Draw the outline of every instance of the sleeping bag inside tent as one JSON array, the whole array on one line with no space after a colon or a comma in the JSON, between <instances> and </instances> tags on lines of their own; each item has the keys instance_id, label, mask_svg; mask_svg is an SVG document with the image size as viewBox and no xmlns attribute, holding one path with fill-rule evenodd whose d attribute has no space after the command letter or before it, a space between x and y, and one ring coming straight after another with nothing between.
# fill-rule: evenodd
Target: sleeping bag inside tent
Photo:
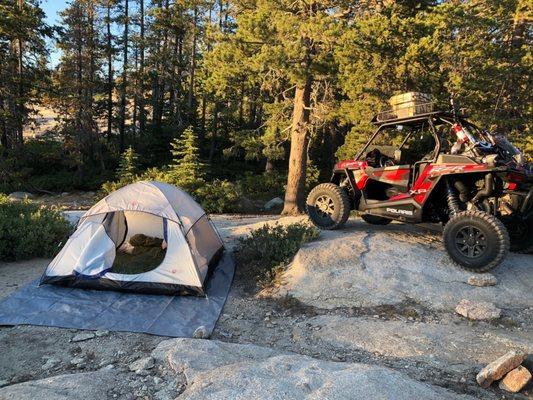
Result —
<instances>
[{"instance_id":1,"label":"sleeping bag inside tent","mask_svg":"<svg viewBox=\"0 0 533 400\"><path fill-rule=\"evenodd\" d=\"M121 188L101 200L82 216L75 231L58 254L47 267L41 279L41 284L51 283L83 288L130 291L155 294L204 294L204 284L219 260L224 248L219 235L203 209L184 191L174 186L159 182L138 182Z\"/></svg>"}]
</instances>

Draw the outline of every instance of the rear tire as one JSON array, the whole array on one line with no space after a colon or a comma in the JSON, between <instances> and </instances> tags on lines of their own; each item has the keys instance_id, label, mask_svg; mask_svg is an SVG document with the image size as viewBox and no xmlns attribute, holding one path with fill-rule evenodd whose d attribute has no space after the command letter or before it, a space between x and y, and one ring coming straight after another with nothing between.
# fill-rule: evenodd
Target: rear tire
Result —
<instances>
[{"instance_id":1,"label":"rear tire","mask_svg":"<svg viewBox=\"0 0 533 400\"><path fill-rule=\"evenodd\" d=\"M533 217L523 220L515 216L508 217L502 217L502 221L508 231L510 238L510 249L512 252L525 254L533 252Z\"/></svg>"},{"instance_id":2,"label":"rear tire","mask_svg":"<svg viewBox=\"0 0 533 400\"><path fill-rule=\"evenodd\" d=\"M509 235L505 227L502 222L493 216L481 211L464 211L455 215L449 220L444 229L443 238L445 247L452 260L462 268L474 272L484 272L492 269L501 263L508 253L510 245Z\"/></svg>"},{"instance_id":3,"label":"rear tire","mask_svg":"<svg viewBox=\"0 0 533 400\"><path fill-rule=\"evenodd\" d=\"M380 225L382 226L390 224L393 221L390 219L374 215L366 214L362 214L361 217L364 221L370 224L375 225Z\"/></svg>"},{"instance_id":4,"label":"rear tire","mask_svg":"<svg viewBox=\"0 0 533 400\"><path fill-rule=\"evenodd\" d=\"M325 183L317 186L309 193L306 204L307 212L313 224L321 229L328 230L333 230L342 227L346 222L349 216L350 210L350 200L345 190L332 183Z\"/></svg>"}]
</instances>

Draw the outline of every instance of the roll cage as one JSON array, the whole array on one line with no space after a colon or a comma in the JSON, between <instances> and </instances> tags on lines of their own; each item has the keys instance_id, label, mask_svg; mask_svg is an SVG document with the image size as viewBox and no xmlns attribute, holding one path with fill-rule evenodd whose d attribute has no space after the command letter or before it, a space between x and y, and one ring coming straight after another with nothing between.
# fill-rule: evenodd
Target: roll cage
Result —
<instances>
[{"instance_id":1,"label":"roll cage","mask_svg":"<svg viewBox=\"0 0 533 400\"><path fill-rule=\"evenodd\" d=\"M399 147L400 151L418 128L423 128L425 124L429 127L436 144L434 151L433 158L428 160L419 161L416 163L425 162L435 162L442 149L442 138L435 128L442 125L449 125L450 127L456 122L474 127L476 130L480 130L473 124L465 120L463 116L458 122L452 113L438 111L430 113L423 114L413 117L383 121L378 121L375 117L372 123L379 126L362 149L355 156L354 160L360 161L365 156L366 152L371 145L382 131L390 127L407 126L413 128L406 134Z\"/></svg>"}]
</instances>

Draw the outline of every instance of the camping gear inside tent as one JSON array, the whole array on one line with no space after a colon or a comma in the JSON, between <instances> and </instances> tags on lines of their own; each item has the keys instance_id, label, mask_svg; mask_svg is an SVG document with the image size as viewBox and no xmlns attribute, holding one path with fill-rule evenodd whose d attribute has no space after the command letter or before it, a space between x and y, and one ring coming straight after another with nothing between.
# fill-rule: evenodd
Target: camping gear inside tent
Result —
<instances>
[{"instance_id":1,"label":"camping gear inside tent","mask_svg":"<svg viewBox=\"0 0 533 400\"><path fill-rule=\"evenodd\" d=\"M48 266L41 279L41 284L52 283L82 288L118 290L157 294L204 294L204 283L217 263L224 249L221 239L205 212L187 193L177 187L159 182L137 182L117 190L95 204L80 220L76 230L59 253Z\"/></svg>"}]
</instances>

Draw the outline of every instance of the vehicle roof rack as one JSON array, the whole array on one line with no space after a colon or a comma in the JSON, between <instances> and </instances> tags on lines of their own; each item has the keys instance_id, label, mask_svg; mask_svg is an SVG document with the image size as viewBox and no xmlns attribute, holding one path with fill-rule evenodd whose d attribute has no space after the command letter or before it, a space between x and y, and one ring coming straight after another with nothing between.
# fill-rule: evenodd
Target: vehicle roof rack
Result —
<instances>
[{"instance_id":1,"label":"vehicle roof rack","mask_svg":"<svg viewBox=\"0 0 533 400\"><path fill-rule=\"evenodd\" d=\"M425 120L429 117L433 116L437 117L454 118L453 112L438 110L425 113L421 113L414 115L401 118L391 116L390 118L383 119L383 114L386 113L390 113L390 110L382 113L377 114L370 122L376 125L389 125L400 124L409 125L411 124L416 125L416 123ZM458 116L461 118L467 118L468 116L462 113Z\"/></svg>"}]
</instances>

